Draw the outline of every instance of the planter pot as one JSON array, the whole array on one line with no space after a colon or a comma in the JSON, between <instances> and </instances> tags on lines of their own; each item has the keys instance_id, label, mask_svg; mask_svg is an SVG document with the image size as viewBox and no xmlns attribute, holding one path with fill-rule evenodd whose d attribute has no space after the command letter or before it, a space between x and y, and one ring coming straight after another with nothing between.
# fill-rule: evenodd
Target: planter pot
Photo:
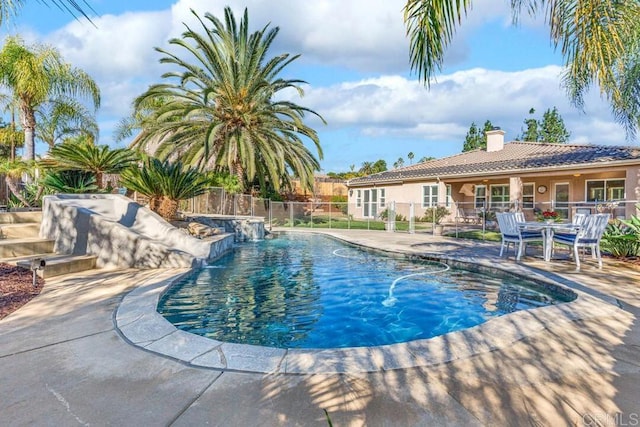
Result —
<instances>
[{"instance_id":1,"label":"planter pot","mask_svg":"<svg viewBox=\"0 0 640 427\"><path fill-rule=\"evenodd\" d=\"M439 236L443 234L444 229L444 225L440 224L435 224L433 230L433 235L437 235Z\"/></svg>"},{"instance_id":2,"label":"planter pot","mask_svg":"<svg viewBox=\"0 0 640 427\"><path fill-rule=\"evenodd\" d=\"M492 229L492 230L496 229L496 221L488 220L485 223L485 227L488 229Z\"/></svg>"}]
</instances>

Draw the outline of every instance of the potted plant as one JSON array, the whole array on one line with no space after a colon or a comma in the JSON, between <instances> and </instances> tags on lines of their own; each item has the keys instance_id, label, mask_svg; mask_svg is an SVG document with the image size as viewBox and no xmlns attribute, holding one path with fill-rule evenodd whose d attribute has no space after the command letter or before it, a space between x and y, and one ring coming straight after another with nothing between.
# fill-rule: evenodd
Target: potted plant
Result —
<instances>
[{"instance_id":1,"label":"potted plant","mask_svg":"<svg viewBox=\"0 0 640 427\"><path fill-rule=\"evenodd\" d=\"M477 213L479 217L484 223L486 228L495 229L497 225L497 221L496 214L494 211L481 211Z\"/></svg>"},{"instance_id":2,"label":"potted plant","mask_svg":"<svg viewBox=\"0 0 640 427\"><path fill-rule=\"evenodd\" d=\"M541 222L552 223L557 221L560 220L560 216L559 216L558 212L547 210L539 212L536 213L536 215L537 221Z\"/></svg>"},{"instance_id":3,"label":"potted plant","mask_svg":"<svg viewBox=\"0 0 640 427\"><path fill-rule=\"evenodd\" d=\"M421 221L425 222L430 222L434 224L433 233L435 235L441 235L443 231L444 227L441 223L442 219L449 215L450 215L450 211L446 208L442 206L436 207L430 207L426 209Z\"/></svg>"}]
</instances>

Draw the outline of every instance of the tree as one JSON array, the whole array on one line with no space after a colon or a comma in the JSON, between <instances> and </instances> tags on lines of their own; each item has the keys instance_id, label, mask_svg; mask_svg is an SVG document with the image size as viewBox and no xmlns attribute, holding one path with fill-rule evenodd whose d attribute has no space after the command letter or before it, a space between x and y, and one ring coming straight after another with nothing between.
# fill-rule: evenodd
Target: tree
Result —
<instances>
[{"instance_id":1,"label":"tree","mask_svg":"<svg viewBox=\"0 0 640 427\"><path fill-rule=\"evenodd\" d=\"M285 79L278 76L284 68L299 57L284 54L269 58L268 51L279 30L266 27L250 34L247 9L238 25L231 9L226 7L224 23L207 12L203 19L193 12L202 28L202 35L188 26L180 39L170 39L169 44L181 49L183 53L174 53L157 48L164 56L160 62L173 65L178 70L163 74L170 82L152 86L134 102L135 109L147 108L157 99L164 100L152 113L152 120L147 121L134 145L143 149L150 143L159 143L155 155L163 159L180 158L184 163L203 170L210 168L228 171L237 176L245 189L256 177L264 190L268 183L277 190L292 174L300 178L303 187L313 189L314 173L320 169L319 161L304 144L306 138L313 143L320 159L322 152L316 131L302 122L306 114L312 114L324 121L321 116L311 110L281 98L280 92L292 89L302 96L301 80Z\"/></svg>"},{"instance_id":2,"label":"tree","mask_svg":"<svg viewBox=\"0 0 640 427\"><path fill-rule=\"evenodd\" d=\"M34 168L34 162L28 162L21 160L8 160L0 163L0 174L4 175L7 186L11 192L25 207L29 207L30 205L29 201L25 198L20 188L21 179L24 174L32 175Z\"/></svg>"},{"instance_id":3,"label":"tree","mask_svg":"<svg viewBox=\"0 0 640 427\"><path fill-rule=\"evenodd\" d=\"M544 142L553 143L565 143L568 141L571 134L566 128L563 120L555 106L553 109L547 109L544 114L540 127L540 140Z\"/></svg>"},{"instance_id":4,"label":"tree","mask_svg":"<svg viewBox=\"0 0 640 427\"><path fill-rule=\"evenodd\" d=\"M131 190L136 191L150 198L150 208L169 221L176 217L179 201L203 194L211 183L208 177L194 168L185 167L179 162L162 161L156 158L147 158L142 168L131 168L122 172L121 181L124 186Z\"/></svg>"},{"instance_id":5,"label":"tree","mask_svg":"<svg viewBox=\"0 0 640 427\"><path fill-rule=\"evenodd\" d=\"M418 160L418 163L421 163L432 160L435 160L435 157L431 156L424 156Z\"/></svg>"},{"instance_id":6,"label":"tree","mask_svg":"<svg viewBox=\"0 0 640 427\"><path fill-rule=\"evenodd\" d=\"M60 98L60 99L45 103L36 110L36 138L48 144L49 148L53 148L55 144L61 142L66 138L84 135L88 137L92 142L98 139L99 128L94 115L82 104L76 100Z\"/></svg>"},{"instance_id":7,"label":"tree","mask_svg":"<svg viewBox=\"0 0 640 427\"><path fill-rule=\"evenodd\" d=\"M381 159L378 160L372 164L372 169L371 173L379 173L383 172L387 170L387 164L385 160Z\"/></svg>"},{"instance_id":8,"label":"tree","mask_svg":"<svg viewBox=\"0 0 640 427\"><path fill-rule=\"evenodd\" d=\"M493 125L490 120L486 120L482 131L478 129L477 125L473 121L467 134L463 146L463 152L471 151L477 149L486 149L487 141L486 135L486 131L492 130L494 126Z\"/></svg>"},{"instance_id":9,"label":"tree","mask_svg":"<svg viewBox=\"0 0 640 427\"><path fill-rule=\"evenodd\" d=\"M520 140L534 142L561 143L567 142L571 134L567 130L563 120L555 106L553 109L547 109L544 114L541 122L532 116L535 114L535 109L531 108L529 112L531 117L523 121L527 129L515 139Z\"/></svg>"},{"instance_id":10,"label":"tree","mask_svg":"<svg viewBox=\"0 0 640 427\"><path fill-rule=\"evenodd\" d=\"M535 114L535 110L536 109L532 108L528 111L531 117L524 120L524 125L525 123L526 129L522 135L519 139L525 141L536 142L540 140L539 138L538 121L532 116Z\"/></svg>"},{"instance_id":11,"label":"tree","mask_svg":"<svg viewBox=\"0 0 640 427\"><path fill-rule=\"evenodd\" d=\"M44 5L54 5L59 8L66 11L77 18L78 14L83 16L90 22L92 22L88 15L89 12L95 12L88 2L84 0L80 2L73 0L37 0ZM18 14L20 9L26 2L26 0L2 0L0 3L0 24L8 22Z\"/></svg>"},{"instance_id":12,"label":"tree","mask_svg":"<svg viewBox=\"0 0 640 427\"><path fill-rule=\"evenodd\" d=\"M396 169L402 167L404 164L404 160L401 156L393 165L394 169Z\"/></svg>"},{"instance_id":13,"label":"tree","mask_svg":"<svg viewBox=\"0 0 640 427\"><path fill-rule=\"evenodd\" d=\"M566 69L562 82L572 103L581 109L584 95L592 84L597 84L610 103L613 112L617 120L626 127L629 135L634 136L639 124L640 112L640 57L637 53L637 47L640 40L640 1L594 0L559 0L555 1L533 0L511 0L514 22L518 22L521 13L524 9L534 16L543 14L545 21L549 26L551 40L555 49L559 48L563 56ZM431 78L442 68L446 50L463 18L472 7L472 0L454 2L443 0L407 0L404 10L404 18L410 40L410 55L411 67L428 86Z\"/></svg>"},{"instance_id":14,"label":"tree","mask_svg":"<svg viewBox=\"0 0 640 427\"><path fill-rule=\"evenodd\" d=\"M407 157L410 162L411 165L415 156L413 152L409 152L407 155Z\"/></svg>"},{"instance_id":15,"label":"tree","mask_svg":"<svg viewBox=\"0 0 640 427\"><path fill-rule=\"evenodd\" d=\"M137 161L138 157L133 151L126 149L111 149L105 145L97 146L81 138L78 140L70 140L64 143L54 146L50 151L50 158L41 161L40 164L46 168L56 171L67 170L76 170L89 172L94 175L98 189L104 189L103 175L120 173L132 166Z\"/></svg>"},{"instance_id":16,"label":"tree","mask_svg":"<svg viewBox=\"0 0 640 427\"><path fill-rule=\"evenodd\" d=\"M25 135L25 150L24 159L32 161L35 157L35 146L36 110L45 102L53 102L57 99L64 98L88 97L96 109L100 105L100 93L96 84L89 75L65 62L55 48L37 45L30 47L25 46L19 38L9 37L0 51L0 85L9 90L18 109L22 127Z\"/></svg>"}]
</instances>

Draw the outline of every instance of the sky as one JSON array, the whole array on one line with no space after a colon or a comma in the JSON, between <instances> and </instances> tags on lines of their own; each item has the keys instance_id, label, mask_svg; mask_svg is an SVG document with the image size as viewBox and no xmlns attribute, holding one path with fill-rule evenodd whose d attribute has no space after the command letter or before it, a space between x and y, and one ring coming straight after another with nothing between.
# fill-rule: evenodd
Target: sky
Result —
<instances>
[{"instance_id":1,"label":"sky","mask_svg":"<svg viewBox=\"0 0 640 427\"><path fill-rule=\"evenodd\" d=\"M248 9L251 30L258 30L267 25L281 28L271 50L273 56L282 53L301 54L299 58L283 70L282 77L305 80L303 98L291 93L282 95L322 115L327 124L310 115L306 123L317 130L324 153L322 172L341 172L359 168L363 162L384 159L390 168L402 156L405 165L411 164L406 155L414 152L414 162L424 156L443 157L461 152L465 136L472 122L482 126L487 119L505 131L507 141L516 139L522 132L531 107L536 110L535 117L541 119L544 110L556 107L571 134L570 142L579 144L638 145L637 141L627 141L624 129L614 121L608 105L595 87L586 95L583 111L571 105L561 85L563 57L551 45L548 29L541 18L524 17L517 26L512 23L509 0L486 0L474 2L475 6L463 22L446 54L444 65L428 89L410 69L409 48L402 12L405 0L276 0L221 1L217 0L87 0L96 13L90 13L93 23L31 0L17 18L0 29L2 37L18 34L28 43L42 43L56 47L68 62L90 74L100 87L102 100L97 116L100 127L99 143L117 147L128 146L129 140L115 142L112 133L119 121L131 113L131 102L151 84L163 82L161 75L170 70L170 66L159 63L160 54L153 48L160 47L180 52L167 41L182 34L186 24L196 28L191 9L202 15L207 11L222 19L224 6L230 5L239 21L244 7ZM47 150L45 144L37 147L38 154Z\"/></svg>"}]
</instances>

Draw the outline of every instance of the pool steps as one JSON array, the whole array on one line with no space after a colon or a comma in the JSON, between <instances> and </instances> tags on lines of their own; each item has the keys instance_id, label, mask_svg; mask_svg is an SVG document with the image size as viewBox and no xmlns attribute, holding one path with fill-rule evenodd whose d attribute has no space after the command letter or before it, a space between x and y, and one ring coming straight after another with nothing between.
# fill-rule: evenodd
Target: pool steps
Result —
<instances>
[{"instance_id":1,"label":"pool steps","mask_svg":"<svg viewBox=\"0 0 640 427\"><path fill-rule=\"evenodd\" d=\"M39 237L40 225L43 212L33 211L31 212L16 212L0 213L0 262L5 262L14 265L30 268L30 261L34 258L43 258L47 264L45 269L37 271L38 276L46 278L95 269L96 265L96 257L87 255L73 255L55 254L54 249L54 239L43 239Z\"/></svg>"}]
</instances>

